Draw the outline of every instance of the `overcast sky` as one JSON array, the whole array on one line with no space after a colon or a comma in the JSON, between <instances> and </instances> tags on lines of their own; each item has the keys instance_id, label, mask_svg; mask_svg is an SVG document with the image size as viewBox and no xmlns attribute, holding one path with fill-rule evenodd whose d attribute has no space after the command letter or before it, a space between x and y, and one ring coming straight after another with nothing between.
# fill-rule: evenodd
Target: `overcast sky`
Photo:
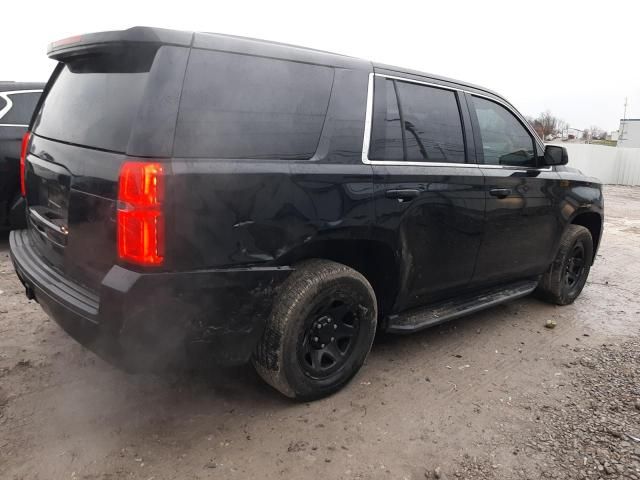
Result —
<instances>
[{"instance_id":1,"label":"overcast sky","mask_svg":"<svg viewBox=\"0 0 640 480\"><path fill-rule=\"evenodd\" d=\"M365 2L322 0L317 1L231 0L153 2L112 0L99 2L58 0L54 2L37 0L25 3L6 1L2 8L2 27L0 31L0 80L46 80L55 64L45 56L48 42L81 33L122 29L139 25L234 34L296 44L341 53L460 79L485 86L504 95L525 115L535 115L548 109L574 127L582 129L593 125L609 130L616 130L623 113L624 98L628 96L627 118L640 118L640 4L637 0L579 1L497 1L493 0L457 1L453 0Z\"/></svg>"}]
</instances>

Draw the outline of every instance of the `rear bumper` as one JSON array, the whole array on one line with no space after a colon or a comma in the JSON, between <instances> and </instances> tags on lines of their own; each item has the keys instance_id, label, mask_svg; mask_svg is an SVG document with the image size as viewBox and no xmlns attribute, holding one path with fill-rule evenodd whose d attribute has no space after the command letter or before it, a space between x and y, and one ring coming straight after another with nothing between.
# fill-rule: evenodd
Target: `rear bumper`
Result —
<instances>
[{"instance_id":1,"label":"rear bumper","mask_svg":"<svg viewBox=\"0 0 640 480\"><path fill-rule=\"evenodd\" d=\"M232 365L248 361L263 331L277 287L292 270L287 267L264 267L202 270L178 273L141 273L115 266L105 276L98 292L92 292L66 278L49 266L32 247L28 231L22 230L10 233L10 252L15 269L26 290L59 325L75 339L104 358L128 370L147 370L161 368L196 358L201 361Z\"/></svg>"}]
</instances>

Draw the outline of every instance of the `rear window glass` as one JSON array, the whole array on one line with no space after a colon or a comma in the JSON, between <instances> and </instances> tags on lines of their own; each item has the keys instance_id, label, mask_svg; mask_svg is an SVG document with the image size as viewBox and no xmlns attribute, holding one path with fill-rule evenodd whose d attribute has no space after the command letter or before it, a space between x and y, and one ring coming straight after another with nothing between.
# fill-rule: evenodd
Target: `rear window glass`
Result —
<instances>
[{"instance_id":1,"label":"rear window glass","mask_svg":"<svg viewBox=\"0 0 640 480\"><path fill-rule=\"evenodd\" d=\"M328 67L242 55L202 50L192 50L183 89L173 155L180 157L309 159L316 151L328 105L333 78L333 69Z\"/></svg>"},{"instance_id":2,"label":"rear window glass","mask_svg":"<svg viewBox=\"0 0 640 480\"><path fill-rule=\"evenodd\" d=\"M88 57L65 64L46 97L38 114L34 127L34 133L51 139L118 152L126 152L130 134L145 88L148 75L149 63L132 65L136 61L121 55Z\"/></svg>"},{"instance_id":3,"label":"rear window glass","mask_svg":"<svg viewBox=\"0 0 640 480\"><path fill-rule=\"evenodd\" d=\"M40 97L40 93L18 93L9 95L12 105L9 111L0 119L0 123L25 125L29 124L34 110Z\"/></svg>"}]
</instances>

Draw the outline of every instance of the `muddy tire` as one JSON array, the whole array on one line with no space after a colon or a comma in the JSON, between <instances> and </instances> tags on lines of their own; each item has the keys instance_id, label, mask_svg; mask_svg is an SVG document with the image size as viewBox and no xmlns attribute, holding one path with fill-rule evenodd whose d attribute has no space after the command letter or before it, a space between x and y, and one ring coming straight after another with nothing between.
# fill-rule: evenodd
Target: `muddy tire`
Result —
<instances>
[{"instance_id":1,"label":"muddy tire","mask_svg":"<svg viewBox=\"0 0 640 480\"><path fill-rule=\"evenodd\" d=\"M586 282L593 259L593 240L588 229L578 225L569 225L562 237L557 255L538 285L537 292L541 298L558 305L566 305L574 302L581 292Z\"/></svg>"},{"instance_id":2,"label":"muddy tire","mask_svg":"<svg viewBox=\"0 0 640 480\"><path fill-rule=\"evenodd\" d=\"M377 319L376 297L370 284L360 273L342 264L325 260L308 260L297 265L295 270L284 283L275 302L263 336L253 357L253 363L259 375L268 383L286 396L304 401L325 397L341 389L361 368L370 350L375 335Z\"/></svg>"}]
</instances>

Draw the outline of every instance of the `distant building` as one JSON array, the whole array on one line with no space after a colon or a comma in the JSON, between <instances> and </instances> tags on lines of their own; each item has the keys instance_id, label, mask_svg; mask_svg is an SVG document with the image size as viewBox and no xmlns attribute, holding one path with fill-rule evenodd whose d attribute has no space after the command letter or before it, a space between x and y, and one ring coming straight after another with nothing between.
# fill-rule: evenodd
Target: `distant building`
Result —
<instances>
[{"instance_id":1,"label":"distant building","mask_svg":"<svg viewBox=\"0 0 640 480\"><path fill-rule=\"evenodd\" d=\"M607 139L613 141L617 141L619 137L619 132L618 130L610 132L607 136Z\"/></svg>"},{"instance_id":2,"label":"distant building","mask_svg":"<svg viewBox=\"0 0 640 480\"><path fill-rule=\"evenodd\" d=\"M566 139L570 140L581 139L582 137L583 131L575 128L568 127L568 128L563 131L562 139Z\"/></svg>"},{"instance_id":3,"label":"distant building","mask_svg":"<svg viewBox=\"0 0 640 480\"><path fill-rule=\"evenodd\" d=\"M620 121L619 134L617 146L622 147L640 148L640 119L624 119Z\"/></svg>"}]
</instances>

